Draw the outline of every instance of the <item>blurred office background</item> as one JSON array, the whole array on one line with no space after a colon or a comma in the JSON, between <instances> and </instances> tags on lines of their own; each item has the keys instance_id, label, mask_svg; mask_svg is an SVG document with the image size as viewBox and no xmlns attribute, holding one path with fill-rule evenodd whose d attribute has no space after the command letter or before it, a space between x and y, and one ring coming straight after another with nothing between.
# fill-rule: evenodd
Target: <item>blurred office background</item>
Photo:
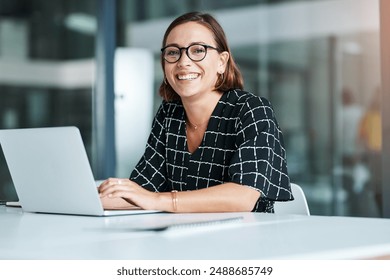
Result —
<instances>
[{"instance_id":1,"label":"blurred office background","mask_svg":"<svg viewBox=\"0 0 390 280\"><path fill-rule=\"evenodd\" d=\"M107 176L128 176L142 152L152 118L161 100L158 94L158 88L163 78L159 60L162 37L172 19L183 13L196 10L212 13L218 19L225 30L234 56L244 75L246 89L271 101L285 137L289 170L292 181L302 186L306 194L312 214L378 217L383 216L380 193L384 188L381 155L381 101L380 0L163 0L0 0L0 129L11 128L73 125L80 128L95 175L99 180ZM0 197L16 197L4 158L0 150Z\"/></svg>"}]
</instances>

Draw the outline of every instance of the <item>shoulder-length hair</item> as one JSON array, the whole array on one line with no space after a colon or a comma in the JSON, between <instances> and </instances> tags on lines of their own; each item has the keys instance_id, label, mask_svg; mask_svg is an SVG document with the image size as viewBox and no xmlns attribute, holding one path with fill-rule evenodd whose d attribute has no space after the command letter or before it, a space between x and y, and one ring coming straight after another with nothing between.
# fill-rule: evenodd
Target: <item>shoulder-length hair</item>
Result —
<instances>
[{"instance_id":1,"label":"shoulder-length hair","mask_svg":"<svg viewBox=\"0 0 390 280\"><path fill-rule=\"evenodd\" d=\"M219 77L216 82L215 89L224 92L233 89L243 89L243 80L242 75L234 60L227 42L226 36L222 28L215 18L208 14L197 12L189 12L175 19L168 27L163 38L162 47L166 46L166 41L169 34L176 26L189 22L196 22L206 27L212 32L217 48L219 52L228 52L230 56L224 74ZM181 100L179 96L173 89L166 80L165 75L165 61L162 54L161 57L161 63L164 74L164 79L161 84L159 89L159 93L165 101Z\"/></svg>"}]
</instances>

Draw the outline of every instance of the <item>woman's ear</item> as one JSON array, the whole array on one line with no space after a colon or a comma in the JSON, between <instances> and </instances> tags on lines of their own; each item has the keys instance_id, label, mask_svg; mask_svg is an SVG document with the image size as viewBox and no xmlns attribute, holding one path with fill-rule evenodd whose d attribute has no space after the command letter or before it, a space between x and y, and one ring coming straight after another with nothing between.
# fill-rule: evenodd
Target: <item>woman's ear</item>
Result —
<instances>
[{"instance_id":1,"label":"woman's ear","mask_svg":"<svg viewBox=\"0 0 390 280\"><path fill-rule=\"evenodd\" d=\"M228 62L230 57L230 56L229 52L225 51L221 53L220 52L219 67L218 72L220 73L224 73Z\"/></svg>"}]
</instances>

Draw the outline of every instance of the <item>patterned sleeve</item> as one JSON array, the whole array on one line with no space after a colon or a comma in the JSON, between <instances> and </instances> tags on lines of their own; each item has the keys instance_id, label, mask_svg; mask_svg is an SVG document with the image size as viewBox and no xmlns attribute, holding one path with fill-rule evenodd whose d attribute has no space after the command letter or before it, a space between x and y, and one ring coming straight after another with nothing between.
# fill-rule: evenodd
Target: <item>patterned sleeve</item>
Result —
<instances>
[{"instance_id":1,"label":"patterned sleeve","mask_svg":"<svg viewBox=\"0 0 390 280\"><path fill-rule=\"evenodd\" d=\"M238 118L237 125L238 134L237 139L237 150L232 159L229 169L229 173L231 181L257 189L261 192L261 198L273 201L277 200L281 201L292 200L289 177L287 171L286 154L284 146L282 133L275 118L273 109L267 99L253 96L244 103Z\"/></svg>"},{"instance_id":2,"label":"patterned sleeve","mask_svg":"<svg viewBox=\"0 0 390 280\"><path fill-rule=\"evenodd\" d=\"M161 192L165 190L166 184L165 148L165 130L164 123L165 115L164 104L162 104L158 110L152 124L152 128L146 145L145 152L131 174L130 179L131 180L137 183L146 189L156 192Z\"/></svg>"}]
</instances>

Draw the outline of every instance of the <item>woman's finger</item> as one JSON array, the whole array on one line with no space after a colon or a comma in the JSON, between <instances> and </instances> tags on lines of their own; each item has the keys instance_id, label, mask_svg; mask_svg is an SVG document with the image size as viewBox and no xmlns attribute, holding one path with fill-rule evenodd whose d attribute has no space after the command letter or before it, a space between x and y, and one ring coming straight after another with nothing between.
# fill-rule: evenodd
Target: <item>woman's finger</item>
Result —
<instances>
[{"instance_id":1,"label":"woman's finger","mask_svg":"<svg viewBox=\"0 0 390 280\"><path fill-rule=\"evenodd\" d=\"M121 191L122 192L128 192L128 193L132 191L132 187L129 185L120 185L116 184L107 187L101 190L100 191L100 195L101 197L108 196L112 195L113 193Z\"/></svg>"},{"instance_id":2,"label":"woman's finger","mask_svg":"<svg viewBox=\"0 0 390 280\"><path fill-rule=\"evenodd\" d=\"M103 193L109 188L113 186L120 185L128 185L126 184L130 181L128 179L114 178L110 178L106 180L99 186L98 191L99 189L99 193Z\"/></svg>"}]
</instances>

